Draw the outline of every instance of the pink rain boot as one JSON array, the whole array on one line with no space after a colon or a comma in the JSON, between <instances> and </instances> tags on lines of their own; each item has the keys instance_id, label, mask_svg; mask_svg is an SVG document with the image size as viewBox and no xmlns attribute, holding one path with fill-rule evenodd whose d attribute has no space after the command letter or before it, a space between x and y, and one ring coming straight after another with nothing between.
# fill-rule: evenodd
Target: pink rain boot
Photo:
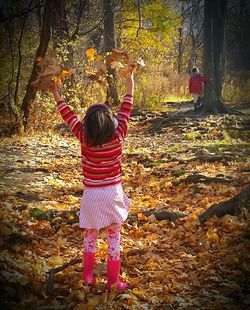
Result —
<instances>
[{"instance_id":1,"label":"pink rain boot","mask_svg":"<svg viewBox=\"0 0 250 310\"><path fill-rule=\"evenodd\" d=\"M107 270L108 282L106 286L108 290L111 290L112 286L116 284L116 288L121 291L127 289L128 285L126 282L122 282L119 278L120 274L121 260L118 260L114 261L108 260L107 265Z\"/></svg>"},{"instance_id":2,"label":"pink rain boot","mask_svg":"<svg viewBox=\"0 0 250 310\"><path fill-rule=\"evenodd\" d=\"M87 284L93 285L95 284L95 280L93 274L94 268L95 254L90 252L88 253L84 253L83 261L84 267L83 266L82 280Z\"/></svg>"}]
</instances>

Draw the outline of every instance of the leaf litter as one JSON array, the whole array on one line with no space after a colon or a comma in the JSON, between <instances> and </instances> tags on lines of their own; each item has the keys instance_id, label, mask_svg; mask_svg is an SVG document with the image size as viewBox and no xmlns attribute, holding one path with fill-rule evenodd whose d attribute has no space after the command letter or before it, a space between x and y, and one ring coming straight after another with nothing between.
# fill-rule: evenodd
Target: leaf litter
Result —
<instances>
[{"instance_id":1,"label":"leaf litter","mask_svg":"<svg viewBox=\"0 0 250 310\"><path fill-rule=\"evenodd\" d=\"M95 270L96 286L92 288L86 286L80 281L81 263L77 263L55 274L53 281L54 296L48 295L48 272L71 261L82 257L82 233L76 221L72 220L73 212L78 211L82 189L79 145L70 137L48 139L39 137L19 138L6 138L1 145L1 178L0 183L1 193L0 244L1 248L0 261L0 288L5 309L172 309L248 309L250 304L249 275L250 270L249 241L249 212L245 207L239 215L227 215L221 218L212 217L201 226L197 216L211 205L229 198L239 193L249 179L247 153L249 148L246 136L229 137L223 134L229 124L240 123L239 119L226 117L188 118L169 123L166 115L150 113L141 121L135 110L131 122L129 135L124 147L123 168L124 174L123 185L132 202L130 213L137 215L134 222L125 221L122 233L122 277L129 282L129 289L121 293L114 291L109 293L105 290L107 245L104 231L100 232ZM146 210L160 211L163 206L173 212L185 212L186 216L172 222L167 220L157 221L154 215L146 216L141 213ZM226 177L231 179L229 183L212 182L206 183L201 178L195 183L185 183L185 177L198 173L209 177ZM190 133L198 132L200 127L202 132L197 136ZM214 156L218 159L215 161L208 160ZM58 223L59 216L65 216Z\"/></svg>"}]
</instances>

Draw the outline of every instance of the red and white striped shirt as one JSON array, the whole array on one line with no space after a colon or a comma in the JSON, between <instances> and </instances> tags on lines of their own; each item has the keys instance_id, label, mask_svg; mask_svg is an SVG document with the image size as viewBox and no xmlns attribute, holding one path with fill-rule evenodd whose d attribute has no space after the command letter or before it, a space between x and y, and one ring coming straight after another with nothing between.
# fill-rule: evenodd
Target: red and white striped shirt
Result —
<instances>
[{"instance_id":1,"label":"red and white striped shirt","mask_svg":"<svg viewBox=\"0 0 250 310\"><path fill-rule=\"evenodd\" d=\"M70 127L72 132L77 138L81 144L82 167L83 171L83 184L87 187L92 187L92 188L109 186L121 183L121 177L122 171L121 167L122 145L127 133L128 123L130 118L133 101L133 97L129 95L126 95L117 115L118 125L111 140L100 147L97 147L86 144L84 137L84 129L83 124L77 117L70 107L63 101L58 102L58 109L63 119Z\"/></svg>"}]
</instances>

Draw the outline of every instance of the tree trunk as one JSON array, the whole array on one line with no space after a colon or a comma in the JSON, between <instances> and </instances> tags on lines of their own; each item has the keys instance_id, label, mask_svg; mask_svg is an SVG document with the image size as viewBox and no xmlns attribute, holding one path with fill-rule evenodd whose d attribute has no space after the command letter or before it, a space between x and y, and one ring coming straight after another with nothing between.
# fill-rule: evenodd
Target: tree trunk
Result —
<instances>
[{"instance_id":1,"label":"tree trunk","mask_svg":"<svg viewBox=\"0 0 250 310\"><path fill-rule=\"evenodd\" d=\"M59 62L63 69L68 70L74 66L74 51L70 43L71 39L69 33L66 13L65 6L65 0L54 0L52 10L53 14L53 18L51 21L53 39L54 49L59 60ZM74 93L75 83L74 76L71 76L64 81L64 86L65 90L66 90L64 94L66 101L69 101L71 96L73 91Z\"/></svg>"},{"instance_id":2,"label":"tree trunk","mask_svg":"<svg viewBox=\"0 0 250 310\"><path fill-rule=\"evenodd\" d=\"M180 74L182 70L182 66L183 50L183 24L181 24L181 26L179 28L179 34L178 51L178 55L177 68L177 72Z\"/></svg>"},{"instance_id":3,"label":"tree trunk","mask_svg":"<svg viewBox=\"0 0 250 310\"><path fill-rule=\"evenodd\" d=\"M178 53L177 68L177 72L180 73L181 73L182 69L183 53L183 30L184 18L183 20L184 12L184 5L182 0L181 7L181 12L182 18L180 26L178 30L179 31L178 46Z\"/></svg>"},{"instance_id":4,"label":"tree trunk","mask_svg":"<svg viewBox=\"0 0 250 310\"><path fill-rule=\"evenodd\" d=\"M109 52L114 48L116 48L115 31L115 23L114 18L113 1L111 0L103 0L104 12L104 44L105 52ZM115 69L113 69L109 67L108 70L107 80L108 84L107 95L107 100L108 100L113 104L118 105L119 103L118 91L117 82L117 75Z\"/></svg>"},{"instance_id":5,"label":"tree trunk","mask_svg":"<svg viewBox=\"0 0 250 310\"><path fill-rule=\"evenodd\" d=\"M212 82L205 85L204 90L204 104L202 108L203 112L216 113L226 113L230 110L224 105L221 94L222 92L222 87L224 72L225 50L226 16L227 10L228 0L205 0L204 5L204 74L205 76L213 78Z\"/></svg>"},{"instance_id":6,"label":"tree trunk","mask_svg":"<svg viewBox=\"0 0 250 310\"><path fill-rule=\"evenodd\" d=\"M67 21L66 15L65 4L65 0L54 0L53 2L53 6L52 10L53 14L53 18L51 21L53 38L54 48L59 58L59 60L63 67L66 69L73 67L74 63L74 52L72 47L71 44L68 44L70 40Z\"/></svg>"},{"instance_id":7,"label":"tree trunk","mask_svg":"<svg viewBox=\"0 0 250 310\"><path fill-rule=\"evenodd\" d=\"M42 28L42 29L40 37L40 43L36 53L36 58L34 63L33 66L30 78L27 86L26 93L23 100L21 108L22 114L23 112L23 117L21 123L24 127L24 129L27 129L30 113L30 109L31 105L35 98L37 90L31 85L32 82L36 80L39 70L39 66L36 64L38 64L37 57L45 57L47 50L50 38L51 18L51 4L54 1L46 0L43 17Z\"/></svg>"}]
</instances>

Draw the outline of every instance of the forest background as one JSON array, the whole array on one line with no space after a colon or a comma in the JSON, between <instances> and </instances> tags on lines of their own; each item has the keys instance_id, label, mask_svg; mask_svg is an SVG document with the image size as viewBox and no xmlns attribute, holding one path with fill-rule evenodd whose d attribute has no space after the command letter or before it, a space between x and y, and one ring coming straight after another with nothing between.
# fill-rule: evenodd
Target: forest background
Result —
<instances>
[{"instance_id":1,"label":"forest background","mask_svg":"<svg viewBox=\"0 0 250 310\"><path fill-rule=\"evenodd\" d=\"M28 112L30 118L28 126L35 130L43 130L55 123L54 104L50 97L45 94L38 93L28 85L28 81L37 75L37 57L44 57L46 53L54 53L63 70L76 69L75 77L63 84L63 92L66 98L79 111L91 103L105 100L105 89L98 85L89 83L86 68L90 65L96 69L98 65L98 56L91 64L85 53L91 47L96 50L96 55L104 56L114 48L123 50L134 57L141 57L147 65L137 75L135 99L136 106L156 109L163 108L165 102L191 100L188 90L188 77L191 67L196 64L203 73L203 46L204 10L203 1L114 1L105 5L100 1L53 1L49 3L38 1L1 1L1 65L0 102L2 111L8 111L11 118L10 127L16 126L17 120L22 123ZM227 23L225 56L226 62L223 72L223 88L222 93L225 101L232 104L245 103L249 102L249 38L247 31L249 24L249 4L245 1L229 1L227 13ZM120 96L123 90L120 84L118 91ZM108 22L104 24L105 17ZM122 84L120 77L118 83Z\"/></svg>"},{"instance_id":2,"label":"forest background","mask_svg":"<svg viewBox=\"0 0 250 310\"><path fill-rule=\"evenodd\" d=\"M245 0L138 0L134 1L110 0L48 0L12 1L0 0L0 53L1 75L0 84L1 188L0 241L0 288L2 309L248 309L250 304L249 209L249 113L250 91L250 3ZM123 276L130 284L129 290L123 293L105 291L106 243L99 239L96 270L97 284L93 289L80 282L82 246L82 238L78 223L78 210L82 189L79 147L56 111L55 103L48 91L40 91L32 86L39 73L41 61L49 55L53 55L63 74L61 89L63 95L80 117L91 103L102 102L110 96L115 111L124 93L124 81L119 67L111 68L98 81L98 70L102 67L113 48L145 63L135 74L135 104L131 119L128 138L124 147L123 175L124 187L132 202L129 219L125 222L123 230ZM199 67L200 71L214 80L205 86L202 108L194 113L191 96L188 91L189 72L194 65Z\"/></svg>"}]
</instances>

